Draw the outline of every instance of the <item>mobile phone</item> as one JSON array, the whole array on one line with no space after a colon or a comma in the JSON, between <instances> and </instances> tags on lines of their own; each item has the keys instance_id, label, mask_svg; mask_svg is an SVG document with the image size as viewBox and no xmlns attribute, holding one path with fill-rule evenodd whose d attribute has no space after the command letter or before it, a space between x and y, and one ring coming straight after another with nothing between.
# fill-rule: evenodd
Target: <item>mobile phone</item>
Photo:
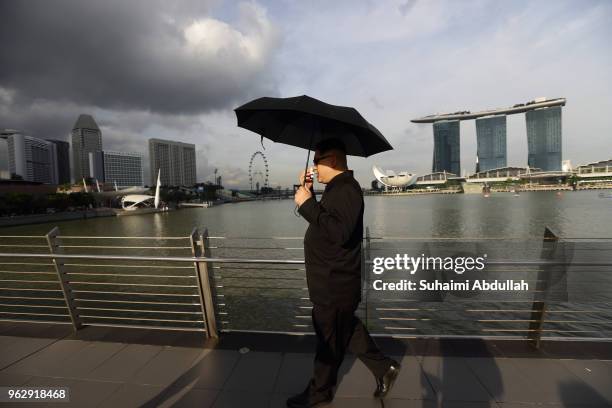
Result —
<instances>
[{"instance_id":1,"label":"mobile phone","mask_svg":"<svg viewBox=\"0 0 612 408\"><path fill-rule=\"evenodd\" d=\"M316 170L312 167L310 168L309 168L305 176L305 182L313 182L314 176L316 172Z\"/></svg>"}]
</instances>

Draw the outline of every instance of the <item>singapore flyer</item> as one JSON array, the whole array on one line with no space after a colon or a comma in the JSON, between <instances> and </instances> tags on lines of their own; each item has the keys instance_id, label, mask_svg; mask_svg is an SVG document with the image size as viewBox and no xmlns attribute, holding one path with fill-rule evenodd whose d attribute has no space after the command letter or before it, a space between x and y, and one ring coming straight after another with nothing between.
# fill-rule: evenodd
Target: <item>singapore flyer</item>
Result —
<instances>
[{"instance_id":1,"label":"singapore flyer","mask_svg":"<svg viewBox=\"0 0 612 408\"><path fill-rule=\"evenodd\" d=\"M267 159L265 155L260 151L256 151L251 157L249 163L249 179L250 187L251 191L259 191L263 187L268 187L268 180L269 172Z\"/></svg>"}]
</instances>

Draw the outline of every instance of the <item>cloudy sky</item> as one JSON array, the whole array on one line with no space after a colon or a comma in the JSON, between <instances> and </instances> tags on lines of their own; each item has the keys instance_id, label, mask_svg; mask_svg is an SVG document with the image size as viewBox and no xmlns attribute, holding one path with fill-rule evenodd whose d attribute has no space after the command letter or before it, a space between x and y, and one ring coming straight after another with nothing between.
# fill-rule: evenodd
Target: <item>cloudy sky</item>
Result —
<instances>
[{"instance_id":1,"label":"cloudy sky","mask_svg":"<svg viewBox=\"0 0 612 408\"><path fill-rule=\"evenodd\" d=\"M420 0L376 1L220 1L111 0L99 1L66 0L0 1L0 128L18 128L36 137L66 139L79 113L92 113L102 129L104 149L147 153L147 138L156 137L194 143L197 147L198 181L212 180L213 169L218 168L226 187L245 187L248 183L248 166L251 155L262 148L258 136L237 127L233 108L259 96L291 96L306 94L334 104L354 106L387 137L396 150L348 161L362 185L370 185L372 163L390 169L424 173L430 171L433 142L431 125L415 125L409 120L426 114L505 107L542 96L568 98L563 113L564 158L576 164L612 158L612 43L612 1L446 1ZM272 186L293 184L305 158L305 151L264 141ZM508 117L508 165L525 165L527 148L524 115ZM462 122L462 169L472 171L475 163L475 121ZM6 147L4 141L0 145L0 171L7 168ZM148 159L144 179L148 183Z\"/></svg>"}]
</instances>

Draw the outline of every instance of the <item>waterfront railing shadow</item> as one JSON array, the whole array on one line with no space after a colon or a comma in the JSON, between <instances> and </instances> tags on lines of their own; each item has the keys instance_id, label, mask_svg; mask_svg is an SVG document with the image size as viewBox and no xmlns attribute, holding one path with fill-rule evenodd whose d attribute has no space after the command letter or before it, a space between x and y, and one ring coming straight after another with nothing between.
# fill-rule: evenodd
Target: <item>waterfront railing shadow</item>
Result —
<instances>
[{"instance_id":1,"label":"waterfront railing shadow","mask_svg":"<svg viewBox=\"0 0 612 408\"><path fill-rule=\"evenodd\" d=\"M76 331L85 326L140 327L164 330L199 331L211 338L225 332L261 332L295 334L312 334L309 300L303 258L302 237L237 237L209 235L206 229L194 230L184 236L168 237L129 237L63 236L57 227L44 236L0 236L0 320L71 324ZM519 239L372 237L367 228L363 246L363 292L358 314L373 335L392 337L446 337L507 338L529 340L538 346L541 339L612 339L611 279L609 272L612 261L612 239L569 239L560 237L547 229L541 238ZM413 273L395 268L376 274L372 268L377 258L393 258L404 254L416 257L435 257L455 259L486 256L486 269L459 272L439 266ZM436 289L432 290L376 290L375 280L390 282L456 283L525 281L529 290Z\"/></svg>"}]
</instances>

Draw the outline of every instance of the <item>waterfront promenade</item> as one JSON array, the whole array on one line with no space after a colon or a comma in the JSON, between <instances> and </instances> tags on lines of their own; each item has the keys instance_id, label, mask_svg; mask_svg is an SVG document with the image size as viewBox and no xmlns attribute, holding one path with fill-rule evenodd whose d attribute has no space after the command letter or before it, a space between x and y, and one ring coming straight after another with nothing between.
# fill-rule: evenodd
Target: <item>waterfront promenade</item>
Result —
<instances>
[{"instance_id":1,"label":"waterfront promenade","mask_svg":"<svg viewBox=\"0 0 612 408\"><path fill-rule=\"evenodd\" d=\"M312 365L313 336L293 336L225 333L218 341L208 340L200 333L93 327L84 328L75 334L69 325L56 325L0 322L0 386L62 386L70 388L71 402L55 404L64 407L258 407L284 407L287 396L302 390L309 378ZM381 348L401 361L403 368L394 388L385 402L384 407L464 407L469 408L492 407L515 408L540 407L612 407L612 342L544 342L538 351L524 341L464 339L396 339L388 337L377 339ZM345 362L334 402L327 407L382 407L371 395L376 384L365 367L350 355ZM54 404L18 403L19 407L53 406Z\"/></svg>"}]
</instances>

